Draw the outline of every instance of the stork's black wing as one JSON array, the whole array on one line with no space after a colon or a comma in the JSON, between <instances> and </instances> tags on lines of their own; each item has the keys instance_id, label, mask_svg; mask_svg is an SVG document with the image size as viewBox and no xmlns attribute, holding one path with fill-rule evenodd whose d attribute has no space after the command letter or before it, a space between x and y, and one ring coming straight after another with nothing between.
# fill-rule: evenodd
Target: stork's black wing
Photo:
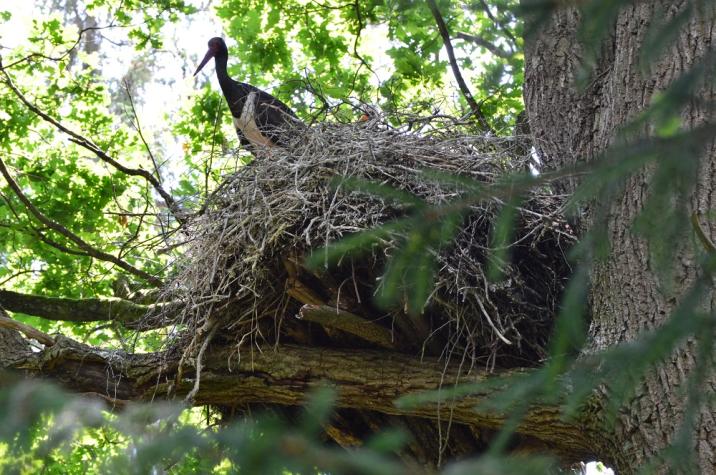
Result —
<instances>
[{"instance_id":1,"label":"stork's black wing","mask_svg":"<svg viewBox=\"0 0 716 475\"><path fill-rule=\"evenodd\" d=\"M257 88L254 88L258 95L254 111L256 123L262 134L278 145L285 146L300 127L304 125L302 121L297 117L293 110L281 101L270 94Z\"/></svg>"}]
</instances>

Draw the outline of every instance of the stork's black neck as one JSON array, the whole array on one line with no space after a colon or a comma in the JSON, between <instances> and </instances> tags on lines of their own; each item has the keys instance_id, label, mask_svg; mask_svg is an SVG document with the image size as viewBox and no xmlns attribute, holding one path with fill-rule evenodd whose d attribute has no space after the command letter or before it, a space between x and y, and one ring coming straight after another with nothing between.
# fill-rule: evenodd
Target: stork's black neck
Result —
<instances>
[{"instance_id":1,"label":"stork's black neck","mask_svg":"<svg viewBox=\"0 0 716 475\"><path fill-rule=\"evenodd\" d=\"M218 80L223 93L228 104L231 112L234 117L240 117L244 105L245 99L250 90L250 86L236 81L229 77L227 70L228 55L219 54L215 56L215 67Z\"/></svg>"},{"instance_id":2,"label":"stork's black neck","mask_svg":"<svg viewBox=\"0 0 716 475\"><path fill-rule=\"evenodd\" d=\"M222 88L223 89L231 83L231 79L228 74L227 69L228 55L220 55L215 56L215 66L217 77Z\"/></svg>"}]
</instances>

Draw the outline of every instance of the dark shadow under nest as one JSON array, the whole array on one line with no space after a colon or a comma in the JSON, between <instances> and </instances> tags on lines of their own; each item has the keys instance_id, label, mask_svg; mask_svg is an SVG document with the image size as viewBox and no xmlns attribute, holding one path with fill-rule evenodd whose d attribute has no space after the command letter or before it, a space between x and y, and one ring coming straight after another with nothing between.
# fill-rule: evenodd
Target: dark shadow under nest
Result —
<instances>
[{"instance_id":1,"label":"dark shadow under nest","mask_svg":"<svg viewBox=\"0 0 716 475\"><path fill-rule=\"evenodd\" d=\"M497 198L472 205L451 245L436 250L438 263L435 288L421 315L408 315L402 308L380 309L372 302L384 265L399 243L400 236L384 239L359 257L346 257L340 264L315 273L302 266L305 254L347 235L376 227L406 213L405 207L362 192L348 191L332 185L336 177L352 177L388 185L411 193L436 206L459 198L465 189L431 180L422 170L433 170L491 183L508 174L527 170L531 159L527 139L451 134L447 130L426 134L398 131L378 121L349 125L323 124L307 129L289 149L272 149L228 178L213 195L204 213L192 220L185 232L189 243L180 269L165 293L166 300L180 303L180 313L154 316L185 330L181 342L186 354L197 354L207 336L235 342L237 346L286 343L351 348L381 346L412 354L433 355L474 368L534 366L543 358L559 298L570 271L565 255L574 238L561 215L562 198L546 188L532 190L518 212L508 263L502 263L505 279L495 283L486 278L486 268L493 255L489 248L491 227L503 203ZM340 323L365 321L383 337L370 338Z\"/></svg>"}]
</instances>

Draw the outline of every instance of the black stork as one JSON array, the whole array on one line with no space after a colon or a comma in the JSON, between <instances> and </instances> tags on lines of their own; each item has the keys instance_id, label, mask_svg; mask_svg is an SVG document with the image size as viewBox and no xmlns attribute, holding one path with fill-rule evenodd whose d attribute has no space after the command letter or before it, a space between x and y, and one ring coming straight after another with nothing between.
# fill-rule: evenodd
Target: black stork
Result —
<instances>
[{"instance_id":1,"label":"black stork","mask_svg":"<svg viewBox=\"0 0 716 475\"><path fill-rule=\"evenodd\" d=\"M215 65L217 77L221 88L229 107L237 133L242 145L246 147L255 155L262 148L277 146L286 146L297 126L303 125L294 112L285 104L270 94L246 83L238 82L230 78L227 72L228 50L224 40L219 37L214 37L208 41L208 51L194 74L196 76L211 58L215 58Z\"/></svg>"}]
</instances>

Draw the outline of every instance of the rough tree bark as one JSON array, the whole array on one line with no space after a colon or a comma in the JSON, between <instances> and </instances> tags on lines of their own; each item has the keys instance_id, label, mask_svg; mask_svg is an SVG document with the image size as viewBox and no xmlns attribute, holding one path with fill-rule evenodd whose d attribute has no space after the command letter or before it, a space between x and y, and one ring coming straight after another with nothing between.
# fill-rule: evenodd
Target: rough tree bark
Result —
<instances>
[{"instance_id":1,"label":"rough tree bark","mask_svg":"<svg viewBox=\"0 0 716 475\"><path fill-rule=\"evenodd\" d=\"M474 383L494 376L477 370L466 376L457 364L446 366L435 358L420 358L384 350L343 350L282 345L279 351L272 347L248 351L239 358L234 345L217 345L204 356L200 389L193 398L193 404L236 407L251 405L297 406L302 404L310 390L320 384L330 384L338 392L337 407L434 421L447 420L483 431L497 431L508 415L487 411L475 411L476 406L491 396L493 389L461 399L441 403L404 406L394 404L397 398L440 388L447 381L458 383ZM195 386L196 372L190 361L182 371L178 370L181 354L174 352L131 354L116 350L100 350L59 335L41 350L33 352L19 334L0 326L0 368L18 370L34 376L47 378L75 392L102 398L111 408L121 408L133 401L151 401L157 399L183 399ZM517 430L520 450L548 451L568 462L594 455L580 423L562 420L560 409L557 405L541 405L531 408Z\"/></svg>"},{"instance_id":2,"label":"rough tree bark","mask_svg":"<svg viewBox=\"0 0 716 475\"><path fill-rule=\"evenodd\" d=\"M715 46L716 34L713 11L701 15L683 27L674 45L662 55L650 73L641 72L638 55L647 29L656 15L660 20L672 18L683 10L688 1L667 1L634 2L621 9L610 36L604 44L590 84L582 91L574 87L574 80L584 54L576 35L580 18L576 9L562 9L526 43L525 99L531 130L541 144L541 151L548 167L559 167L590 159L605 151L613 141L617 130L649 105L655 95L706 55ZM609 259L593 272L591 299L592 321L589 336L589 351L600 350L621 342L633 340L639 333L662 324L676 306L679 298L694 281L698 267L692 251L685 246L675 246L677 296L666 297L650 261L647 243L630 232L631 224L648 195L648 171L643 171L630 178L623 194L611 204L608 221L608 234L612 245ZM684 398L680 393L694 363L693 343L689 341L664 364L649 374L628 407L621 413L614 432L606 431L594 441L622 473L631 473L673 440L684 411ZM699 180L689 204L692 212L705 213L716 207L716 147L710 143L699 174ZM713 430L716 417L704 407L700 414L695 435L701 473L714 473L716 465L716 440ZM716 99L712 83L703 89L702 103L692 102L682 113L683 124L690 128L711 119L706 107ZM705 390L713 394L716 384L712 376ZM714 293L705 305L710 313L714 310ZM713 238L716 230L712 224L706 232ZM571 192L577 183L568 181L566 188ZM602 426L597 412L593 425ZM584 225L588 226L590 217L587 213Z\"/></svg>"}]
</instances>

